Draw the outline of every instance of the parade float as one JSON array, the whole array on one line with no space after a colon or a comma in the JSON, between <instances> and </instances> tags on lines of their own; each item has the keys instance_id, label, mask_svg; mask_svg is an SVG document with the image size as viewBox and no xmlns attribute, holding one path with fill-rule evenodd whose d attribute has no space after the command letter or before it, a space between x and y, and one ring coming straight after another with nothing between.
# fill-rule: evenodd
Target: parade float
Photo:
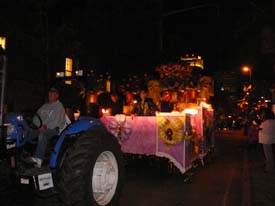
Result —
<instances>
[{"instance_id":1,"label":"parade float","mask_svg":"<svg viewBox=\"0 0 275 206\"><path fill-rule=\"evenodd\" d=\"M159 74L159 79L148 81L147 86L149 93L149 97L153 99L154 103L160 107L164 99L163 95L170 95L169 103L173 105L172 111L168 112L157 111L154 116L138 116L129 114L127 106L124 106L122 114L111 116L108 110L103 111L101 120L109 131L118 139L121 145L122 152L126 154L155 156L166 158L183 174L191 168L195 160L200 160L203 164L205 158L209 152L214 146L214 138L213 115L214 111L210 102L210 97L214 95L213 90L213 81L211 77L201 75L203 68L203 62L201 58L193 56L181 58L181 62L173 64L159 66L155 69Z\"/></svg>"}]
</instances>

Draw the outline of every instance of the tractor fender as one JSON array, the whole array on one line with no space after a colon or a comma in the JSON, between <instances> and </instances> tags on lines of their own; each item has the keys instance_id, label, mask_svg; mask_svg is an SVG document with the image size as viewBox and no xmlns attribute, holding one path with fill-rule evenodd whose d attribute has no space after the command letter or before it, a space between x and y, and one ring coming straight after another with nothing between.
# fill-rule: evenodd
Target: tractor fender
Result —
<instances>
[{"instance_id":1,"label":"tractor fender","mask_svg":"<svg viewBox=\"0 0 275 206\"><path fill-rule=\"evenodd\" d=\"M80 135L81 134L95 128L99 128L104 130L106 129L103 123L99 120L94 118L88 117L80 117L77 121L70 125L62 132L55 145L50 161L50 167L53 169L57 168L58 164L58 159L63 151L64 151L70 142L74 142ZM67 144L64 143L69 143Z\"/></svg>"}]
</instances>

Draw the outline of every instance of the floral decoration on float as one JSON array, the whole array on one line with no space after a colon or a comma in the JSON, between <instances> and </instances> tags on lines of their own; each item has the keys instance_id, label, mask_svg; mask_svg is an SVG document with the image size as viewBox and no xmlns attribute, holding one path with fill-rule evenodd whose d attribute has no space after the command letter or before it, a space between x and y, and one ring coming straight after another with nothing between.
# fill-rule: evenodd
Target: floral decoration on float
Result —
<instances>
[{"instance_id":1,"label":"floral decoration on float","mask_svg":"<svg viewBox=\"0 0 275 206\"><path fill-rule=\"evenodd\" d=\"M159 116L158 118L157 116L158 128L158 134L160 139L164 142L167 147L167 149L170 149L170 147L186 140L188 140L192 139L192 136L187 134L184 130L185 124L185 117L180 117L168 119L167 117L163 117Z\"/></svg>"},{"instance_id":2,"label":"floral decoration on float","mask_svg":"<svg viewBox=\"0 0 275 206\"><path fill-rule=\"evenodd\" d=\"M161 65L155 69L159 74L160 82L162 87L166 89L173 90L177 90L184 89L188 87L193 87L192 76L192 67L186 66L180 64L174 63L176 64L167 64Z\"/></svg>"},{"instance_id":3,"label":"floral decoration on float","mask_svg":"<svg viewBox=\"0 0 275 206\"><path fill-rule=\"evenodd\" d=\"M126 115L118 114L120 115L116 115L114 120L111 121L109 127L111 133L120 141L124 141L128 140L130 136L132 131L132 127L126 120Z\"/></svg>"}]
</instances>

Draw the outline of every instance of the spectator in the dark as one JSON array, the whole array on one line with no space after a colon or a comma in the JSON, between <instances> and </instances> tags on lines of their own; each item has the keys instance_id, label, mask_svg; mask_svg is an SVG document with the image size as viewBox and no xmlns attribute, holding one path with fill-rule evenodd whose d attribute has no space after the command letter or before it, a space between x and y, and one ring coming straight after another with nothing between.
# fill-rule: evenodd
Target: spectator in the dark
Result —
<instances>
[{"instance_id":1,"label":"spectator in the dark","mask_svg":"<svg viewBox=\"0 0 275 206\"><path fill-rule=\"evenodd\" d=\"M249 121L247 117L245 117L243 121L243 134L246 138L248 134L249 122Z\"/></svg>"},{"instance_id":2,"label":"spectator in the dark","mask_svg":"<svg viewBox=\"0 0 275 206\"><path fill-rule=\"evenodd\" d=\"M136 115L141 116L151 116L155 115L155 113L158 109L156 105L154 103L152 99L147 97L148 93L146 89L144 89L140 91L139 98L138 102L135 104L133 113Z\"/></svg>"},{"instance_id":3,"label":"spectator in the dark","mask_svg":"<svg viewBox=\"0 0 275 206\"><path fill-rule=\"evenodd\" d=\"M80 115L83 116L87 115L87 105L86 94L85 90L81 92L80 95L79 105L80 111Z\"/></svg>"},{"instance_id":4,"label":"spectator in the dark","mask_svg":"<svg viewBox=\"0 0 275 206\"><path fill-rule=\"evenodd\" d=\"M111 100L110 105L111 111L111 115L122 114L123 112L123 105L121 100L119 99L117 94L115 93L111 93L110 98Z\"/></svg>"},{"instance_id":5,"label":"spectator in the dark","mask_svg":"<svg viewBox=\"0 0 275 206\"><path fill-rule=\"evenodd\" d=\"M109 106L110 102L110 93L106 92L102 92L104 93L101 93L98 95L97 102L98 103L100 107L105 108L107 108Z\"/></svg>"},{"instance_id":6,"label":"spectator in the dark","mask_svg":"<svg viewBox=\"0 0 275 206\"><path fill-rule=\"evenodd\" d=\"M265 160L265 172L272 172L273 170L273 159L272 144L274 144L275 142L275 118L274 114L271 109L265 108L264 108L261 115L262 119L262 123L260 124L259 133L259 143L262 144L264 152Z\"/></svg>"},{"instance_id":7,"label":"spectator in the dark","mask_svg":"<svg viewBox=\"0 0 275 206\"><path fill-rule=\"evenodd\" d=\"M249 151L251 149L256 150L258 145L259 133L259 126L255 120L253 120L249 125L247 139L248 147Z\"/></svg>"}]
</instances>

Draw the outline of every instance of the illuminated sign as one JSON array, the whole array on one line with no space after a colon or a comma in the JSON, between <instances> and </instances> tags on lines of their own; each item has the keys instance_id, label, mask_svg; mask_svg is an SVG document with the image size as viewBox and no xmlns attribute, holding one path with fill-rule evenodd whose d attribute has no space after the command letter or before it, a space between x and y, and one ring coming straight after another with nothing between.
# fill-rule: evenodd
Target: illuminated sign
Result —
<instances>
[{"instance_id":1,"label":"illuminated sign","mask_svg":"<svg viewBox=\"0 0 275 206\"><path fill-rule=\"evenodd\" d=\"M194 67L198 67L202 69L204 69L204 63L201 57L199 56L197 57L181 57L180 60L184 62L185 65Z\"/></svg>"}]
</instances>

